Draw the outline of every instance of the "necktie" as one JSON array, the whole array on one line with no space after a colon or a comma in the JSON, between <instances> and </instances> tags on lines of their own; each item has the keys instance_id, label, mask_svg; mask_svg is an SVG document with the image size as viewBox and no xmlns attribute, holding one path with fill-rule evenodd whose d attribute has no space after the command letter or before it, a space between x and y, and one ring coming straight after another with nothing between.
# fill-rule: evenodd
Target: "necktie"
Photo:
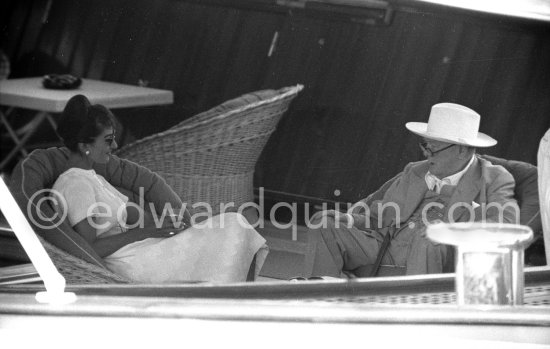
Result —
<instances>
[{"instance_id":1,"label":"necktie","mask_svg":"<svg viewBox=\"0 0 550 349\"><path fill-rule=\"evenodd\" d=\"M439 194L441 194L441 188L445 185L450 185L450 181L446 178L442 180L441 180L435 176L429 173L425 176L426 183L429 189L438 193Z\"/></svg>"}]
</instances>

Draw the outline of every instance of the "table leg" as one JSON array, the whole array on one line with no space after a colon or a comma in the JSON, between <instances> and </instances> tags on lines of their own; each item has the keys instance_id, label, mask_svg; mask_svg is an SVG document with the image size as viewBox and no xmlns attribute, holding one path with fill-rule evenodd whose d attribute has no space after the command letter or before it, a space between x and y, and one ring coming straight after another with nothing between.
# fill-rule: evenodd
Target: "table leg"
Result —
<instances>
[{"instance_id":1,"label":"table leg","mask_svg":"<svg viewBox=\"0 0 550 349\"><path fill-rule=\"evenodd\" d=\"M6 128L9 135L12 139L16 145L16 146L20 144L20 142L19 138L17 134L17 131L13 130L7 119L6 115L9 115L13 109L10 108L4 115L0 109L0 121ZM24 149L20 149L25 157L27 154L26 150L23 148Z\"/></svg>"},{"instance_id":2,"label":"table leg","mask_svg":"<svg viewBox=\"0 0 550 349\"><path fill-rule=\"evenodd\" d=\"M38 126L45 120L43 119L48 119L52 123L51 117L48 113L44 112L40 112L36 114L36 115L30 123L29 131L25 133L23 137L19 138L15 132L11 127L6 119L4 114L0 112L0 120L8 130L8 132L12 138L15 143L15 146L10 152L2 161L0 164L0 172L8 164L11 159L13 159L18 152L26 156L28 153L24 147L29 138L31 137L38 128Z\"/></svg>"}]
</instances>

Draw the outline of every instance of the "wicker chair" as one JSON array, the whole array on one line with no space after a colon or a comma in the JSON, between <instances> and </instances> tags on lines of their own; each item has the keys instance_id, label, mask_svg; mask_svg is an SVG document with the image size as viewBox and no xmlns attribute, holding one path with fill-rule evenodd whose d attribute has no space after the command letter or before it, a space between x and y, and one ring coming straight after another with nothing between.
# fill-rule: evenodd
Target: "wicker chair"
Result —
<instances>
[{"instance_id":1,"label":"wicker chair","mask_svg":"<svg viewBox=\"0 0 550 349\"><path fill-rule=\"evenodd\" d=\"M40 237L39 238L42 244L59 273L65 278L67 284L103 284L126 283L136 283L132 281L112 272L104 267L87 262L64 251L51 244L44 239Z\"/></svg>"},{"instance_id":2,"label":"wicker chair","mask_svg":"<svg viewBox=\"0 0 550 349\"><path fill-rule=\"evenodd\" d=\"M264 90L242 96L224 103L214 108L190 118L163 132L155 134L123 147L117 153L119 157L137 162L162 176L183 200L188 203L188 209L193 213L205 211L209 204L214 214L219 212L221 203L228 204L233 202L236 208L243 203L253 201L253 177L255 165L260 154L269 137L275 129L279 120L303 86L299 85L278 90Z\"/></svg>"},{"instance_id":3,"label":"wicker chair","mask_svg":"<svg viewBox=\"0 0 550 349\"><path fill-rule=\"evenodd\" d=\"M39 239L58 271L65 279L67 284L102 284L125 283L131 283L131 281L110 271L106 268L98 264L88 262L64 251L50 243L38 235ZM0 244L3 248L0 252L0 258L16 262L18 267L24 267L23 274L18 275L24 283L29 277L34 280L38 275L36 269L32 265L26 252L19 242L13 231L7 223L2 222L0 225ZM4 266L0 270L0 276L4 271Z\"/></svg>"}]
</instances>

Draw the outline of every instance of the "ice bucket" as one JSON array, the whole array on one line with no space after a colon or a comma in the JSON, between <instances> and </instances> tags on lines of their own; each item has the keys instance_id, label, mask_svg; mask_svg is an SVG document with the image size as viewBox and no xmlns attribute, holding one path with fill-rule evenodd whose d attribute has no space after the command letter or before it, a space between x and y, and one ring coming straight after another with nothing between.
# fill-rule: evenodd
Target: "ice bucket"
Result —
<instances>
[{"instance_id":1,"label":"ice bucket","mask_svg":"<svg viewBox=\"0 0 550 349\"><path fill-rule=\"evenodd\" d=\"M457 246L456 279L455 283L458 305L523 305L524 276L523 272L524 250L533 237L533 232L529 227L521 225L494 223L441 223L428 226L426 235L433 241L445 244Z\"/></svg>"}]
</instances>

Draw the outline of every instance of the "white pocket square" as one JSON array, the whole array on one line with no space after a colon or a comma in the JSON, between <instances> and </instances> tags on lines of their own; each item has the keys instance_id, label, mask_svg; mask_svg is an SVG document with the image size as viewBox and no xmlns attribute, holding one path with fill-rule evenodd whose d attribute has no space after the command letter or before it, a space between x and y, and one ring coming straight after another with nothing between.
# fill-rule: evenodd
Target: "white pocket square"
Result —
<instances>
[{"instance_id":1,"label":"white pocket square","mask_svg":"<svg viewBox=\"0 0 550 349\"><path fill-rule=\"evenodd\" d=\"M480 207L480 204L476 203L478 202L472 201L472 205L473 209L477 209L475 208Z\"/></svg>"}]
</instances>

